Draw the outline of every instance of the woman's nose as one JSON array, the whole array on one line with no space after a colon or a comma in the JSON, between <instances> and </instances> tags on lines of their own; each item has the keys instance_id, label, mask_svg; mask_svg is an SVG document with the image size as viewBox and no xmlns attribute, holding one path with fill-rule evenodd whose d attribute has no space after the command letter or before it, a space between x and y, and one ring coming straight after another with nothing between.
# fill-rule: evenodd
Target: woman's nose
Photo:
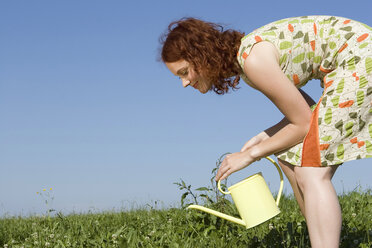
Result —
<instances>
[{"instance_id":1,"label":"woman's nose","mask_svg":"<svg viewBox=\"0 0 372 248\"><path fill-rule=\"evenodd\" d=\"M186 87L191 83L190 80L184 79L182 79L182 84L184 88Z\"/></svg>"}]
</instances>

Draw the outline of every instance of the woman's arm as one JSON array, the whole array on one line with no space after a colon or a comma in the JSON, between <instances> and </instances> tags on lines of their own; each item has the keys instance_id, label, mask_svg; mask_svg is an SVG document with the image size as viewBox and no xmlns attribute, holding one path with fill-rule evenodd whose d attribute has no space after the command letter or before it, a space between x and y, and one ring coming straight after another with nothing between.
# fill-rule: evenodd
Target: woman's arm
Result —
<instances>
[{"instance_id":1,"label":"woman's arm","mask_svg":"<svg viewBox=\"0 0 372 248\"><path fill-rule=\"evenodd\" d=\"M258 144L274 135L275 134L284 127L289 124L289 122L285 116L282 120L273 126L267 129L253 137L245 143L240 152L243 152ZM310 96L306 94L303 90L299 89L300 92L310 107L314 105L316 103L315 102Z\"/></svg>"},{"instance_id":2,"label":"woman's arm","mask_svg":"<svg viewBox=\"0 0 372 248\"><path fill-rule=\"evenodd\" d=\"M289 122L285 116L282 120L275 125L269 128L264 131L267 134L268 138L272 136L288 124L289 124ZM310 107L317 103L310 97L310 96L306 94L303 90L299 89L299 90L301 94L302 95L309 106Z\"/></svg>"},{"instance_id":3,"label":"woman's arm","mask_svg":"<svg viewBox=\"0 0 372 248\"><path fill-rule=\"evenodd\" d=\"M254 87L260 91L274 103L280 111L284 114L285 118L275 126L267 130L270 137L263 140L245 151L228 155L222 163L215 180L226 178L232 173L245 167L258 159L278 152L302 142L309 129L311 114L311 110L307 102L302 94L286 76L282 71L279 65L279 54L274 45L269 42L264 41L254 45L249 55L245 61L244 68L245 73Z\"/></svg>"},{"instance_id":4,"label":"woman's arm","mask_svg":"<svg viewBox=\"0 0 372 248\"><path fill-rule=\"evenodd\" d=\"M282 71L279 65L279 55L274 45L268 42L260 42L253 47L250 54L245 61L244 70L247 76L254 86L273 102L284 115L288 123L268 139L251 148L248 154L256 159L275 153L302 142L308 131L311 117L311 109L302 95L295 86L286 76Z\"/></svg>"}]
</instances>

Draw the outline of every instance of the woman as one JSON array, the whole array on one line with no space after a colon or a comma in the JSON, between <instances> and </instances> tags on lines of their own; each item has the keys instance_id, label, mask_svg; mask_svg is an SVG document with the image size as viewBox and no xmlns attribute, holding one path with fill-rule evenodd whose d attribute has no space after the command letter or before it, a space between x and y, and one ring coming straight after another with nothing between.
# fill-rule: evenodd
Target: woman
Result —
<instances>
[{"instance_id":1,"label":"woman","mask_svg":"<svg viewBox=\"0 0 372 248\"><path fill-rule=\"evenodd\" d=\"M300 208L307 221L312 247L338 247L341 227L341 212L337 196L331 181L338 166L344 162L372 156L372 123L371 119L372 87L372 29L366 25L346 18L330 16L304 16L281 20L266 25L246 35L234 30L225 30L218 25L191 18L184 19L170 24L162 42L162 60L173 74L180 78L184 87L191 86L203 93L213 90L218 94L223 94L237 87L240 77L253 88L260 91L271 100L284 115L283 120L252 138L242 147L241 151L228 155L222 163L215 180L221 180L261 158L273 154L277 156L280 164L291 185ZM312 79L320 79L324 92L317 104L305 93L299 89Z\"/></svg>"}]
</instances>

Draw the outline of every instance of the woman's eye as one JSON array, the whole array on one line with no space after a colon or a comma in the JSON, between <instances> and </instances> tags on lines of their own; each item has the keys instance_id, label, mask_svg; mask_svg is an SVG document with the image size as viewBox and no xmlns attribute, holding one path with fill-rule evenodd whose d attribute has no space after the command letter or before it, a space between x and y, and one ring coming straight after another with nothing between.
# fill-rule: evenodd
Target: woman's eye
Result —
<instances>
[{"instance_id":1,"label":"woman's eye","mask_svg":"<svg viewBox=\"0 0 372 248\"><path fill-rule=\"evenodd\" d=\"M185 78L188 74L188 71L184 71L179 74L180 76L177 78L182 79L184 76Z\"/></svg>"}]
</instances>

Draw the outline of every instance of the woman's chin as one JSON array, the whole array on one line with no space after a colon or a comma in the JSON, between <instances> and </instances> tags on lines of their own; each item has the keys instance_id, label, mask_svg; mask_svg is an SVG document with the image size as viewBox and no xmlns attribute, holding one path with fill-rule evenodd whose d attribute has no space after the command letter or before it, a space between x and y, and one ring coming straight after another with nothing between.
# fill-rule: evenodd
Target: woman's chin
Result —
<instances>
[{"instance_id":1,"label":"woman's chin","mask_svg":"<svg viewBox=\"0 0 372 248\"><path fill-rule=\"evenodd\" d=\"M207 92L211 90L212 87L205 87L207 88L199 89L199 90L202 94L206 94Z\"/></svg>"},{"instance_id":2,"label":"woman's chin","mask_svg":"<svg viewBox=\"0 0 372 248\"><path fill-rule=\"evenodd\" d=\"M204 94L208 92L208 90L202 89L198 89L200 93Z\"/></svg>"}]
</instances>

